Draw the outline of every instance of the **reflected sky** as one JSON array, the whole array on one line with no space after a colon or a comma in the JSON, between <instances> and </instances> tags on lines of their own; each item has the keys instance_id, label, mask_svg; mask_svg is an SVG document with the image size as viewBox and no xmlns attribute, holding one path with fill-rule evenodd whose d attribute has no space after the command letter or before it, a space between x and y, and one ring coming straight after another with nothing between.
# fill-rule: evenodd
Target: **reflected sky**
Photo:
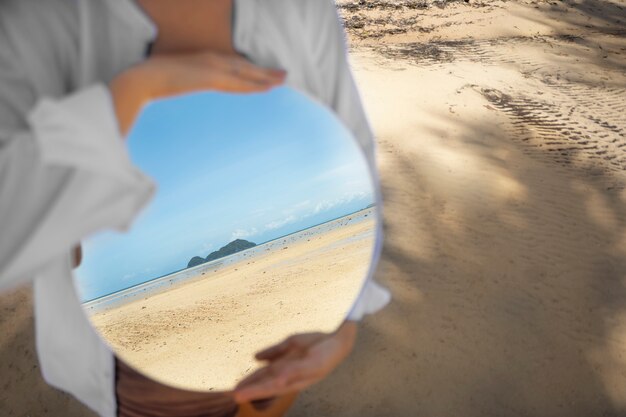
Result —
<instances>
[{"instance_id":1,"label":"reflected sky","mask_svg":"<svg viewBox=\"0 0 626 417\"><path fill-rule=\"evenodd\" d=\"M185 268L192 256L204 257L235 239L245 239L258 244L358 211L373 203L374 197L364 158L348 131L329 110L290 88L281 87L267 93L241 95L217 93L199 93L151 104L143 112L129 136L128 143L133 162L153 179L158 187L155 198L136 220L129 233L103 232L83 242L84 262L77 271L81 301L94 299Z\"/></svg>"}]
</instances>

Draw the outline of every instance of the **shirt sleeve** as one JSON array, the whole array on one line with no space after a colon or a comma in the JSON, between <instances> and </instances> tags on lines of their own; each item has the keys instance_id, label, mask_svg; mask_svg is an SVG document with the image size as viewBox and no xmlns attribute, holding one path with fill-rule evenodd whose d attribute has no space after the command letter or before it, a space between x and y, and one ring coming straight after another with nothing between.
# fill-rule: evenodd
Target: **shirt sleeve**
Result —
<instances>
[{"instance_id":1,"label":"shirt sleeve","mask_svg":"<svg viewBox=\"0 0 626 417\"><path fill-rule=\"evenodd\" d=\"M305 0L308 7L315 8L307 12L307 21L316 24L309 29L316 34L310 38L315 40L312 46L312 56L316 58L313 64L320 72L322 83L320 87L323 93L323 100L329 105L352 132L363 150L374 178L375 192L377 201L378 219L377 241L374 253L373 265L377 265L382 243L382 201L375 158L375 139L361 102L360 96L349 65L345 35L334 1L330 0ZM391 296L388 290L377 283L372 277L374 271L370 271L368 278L360 294L348 315L348 320L360 320L364 315L375 313L389 303ZM313 15L318 18L312 20Z\"/></svg>"},{"instance_id":2,"label":"shirt sleeve","mask_svg":"<svg viewBox=\"0 0 626 417\"><path fill-rule=\"evenodd\" d=\"M4 126L0 116L0 222L2 233L0 241L0 290L10 288L33 278L35 271L60 256L64 256L85 236L104 228L126 229L137 212L151 197L154 187L151 181L132 165L119 131L109 90L104 85L95 85L60 99L41 99L29 113L25 125L17 129L9 123ZM28 88L16 89L0 67L0 112L11 107L20 100L22 94L29 94Z\"/></svg>"}]
</instances>

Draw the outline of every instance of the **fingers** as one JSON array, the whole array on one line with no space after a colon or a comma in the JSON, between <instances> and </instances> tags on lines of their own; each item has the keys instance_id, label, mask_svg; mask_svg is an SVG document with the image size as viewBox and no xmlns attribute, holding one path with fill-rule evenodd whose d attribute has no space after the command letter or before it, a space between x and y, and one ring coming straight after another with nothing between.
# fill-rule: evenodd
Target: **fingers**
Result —
<instances>
[{"instance_id":1,"label":"fingers","mask_svg":"<svg viewBox=\"0 0 626 417\"><path fill-rule=\"evenodd\" d=\"M267 377L269 370L267 366L265 366L255 371L239 382L235 388L235 390L248 386L252 385L258 382Z\"/></svg>"},{"instance_id":2,"label":"fingers","mask_svg":"<svg viewBox=\"0 0 626 417\"><path fill-rule=\"evenodd\" d=\"M252 400L281 395L292 392L301 390L321 380L333 370L346 355L345 342L336 334L329 335L322 333L311 333L292 336L280 343L256 354L257 359L271 361L268 365L258 370L238 384L234 392L235 400L242 403Z\"/></svg>"},{"instance_id":3,"label":"fingers","mask_svg":"<svg viewBox=\"0 0 626 417\"><path fill-rule=\"evenodd\" d=\"M291 375L289 373L283 374L275 375L268 369L256 375L253 382L248 382L244 385L237 387L234 391L234 395L235 401L242 403L265 398L274 397L302 390L320 381L324 376L317 373L302 373L296 372Z\"/></svg>"},{"instance_id":4,"label":"fingers","mask_svg":"<svg viewBox=\"0 0 626 417\"><path fill-rule=\"evenodd\" d=\"M258 360L262 360L271 361L277 358L285 355L291 350L299 350L306 349L328 336L323 333L317 332L315 333L309 333L290 336L282 342L259 352L254 356Z\"/></svg>"},{"instance_id":5,"label":"fingers","mask_svg":"<svg viewBox=\"0 0 626 417\"><path fill-rule=\"evenodd\" d=\"M285 71L260 67L237 55L225 55L212 52L177 55L162 55L152 57L137 67L122 74L138 82L131 82L133 86L137 85L148 91L145 95L151 100L202 91L245 92L259 92L268 90L283 83L286 76Z\"/></svg>"},{"instance_id":6,"label":"fingers","mask_svg":"<svg viewBox=\"0 0 626 417\"><path fill-rule=\"evenodd\" d=\"M238 77L263 84L279 84L283 82L287 73L283 70L264 68L260 67L241 57L230 57L228 63L230 67L230 71L233 76Z\"/></svg>"},{"instance_id":7,"label":"fingers","mask_svg":"<svg viewBox=\"0 0 626 417\"><path fill-rule=\"evenodd\" d=\"M230 73L222 73L210 79L205 89L227 92L243 93L248 92L259 92L266 91L274 87L278 86L281 82L270 80L262 80L250 79Z\"/></svg>"},{"instance_id":8,"label":"fingers","mask_svg":"<svg viewBox=\"0 0 626 417\"><path fill-rule=\"evenodd\" d=\"M288 385L286 380L273 373L276 372L269 367L267 367L257 371L249 380L248 378L234 390L234 397L236 401L241 403L275 396L288 392Z\"/></svg>"},{"instance_id":9,"label":"fingers","mask_svg":"<svg viewBox=\"0 0 626 417\"><path fill-rule=\"evenodd\" d=\"M246 92L265 91L283 83L285 78L285 72L258 67L243 59L234 59L229 64L230 66L229 71L217 74L220 81L214 86L219 90L233 92Z\"/></svg>"},{"instance_id":10,"label":"fingers","mask_svg":"<svg viewBox=\"0 0 626 417\"><path fill-rule=\"evenodd\" d=\"M234 397L236 401L241 403L274 396L274 393L280 390L278 381L276 381L274 376L270 367L265 367L256 371L239 383L233 392ZM263 393L268 393L268 395L263 396Z\"/></svg>"},{"instance_id":11,"label":"fingers","mask_svg":"<svg viewBox=\"0 0 626 417\"><path fill-rule=\"evenodd\" d=\"M235 389L234 394L236 401L241 402L281 395L287 393L301 390L321 380L326 373L321 365L315 360L310 359L306 360L293 359L275 362L257 371L240 383Z\"/></svg>"},{"instance_id":12,"label":"fingers","mask_svg":"<svg viewBox=\"0 0 626 417\"><path fill-rule=\"evenodd\" d=\"M278 344L261 351L256 354L255 357L258 360L272 360L285 354L291 347L293 338L291 337L286 339L282 342Z\"/></svg>"},{"instance_id":13,"label":"fingers","mask_svg":"<svg viewBox=\"0 0 626 417\"><path fill-rule=\"evenodd\" d=\"M255 65L243 57L230 55L223 55L212 53L205 53L192 57L196 64L193 69L205 84L202 89L215 90L229 92L261 92L281 84L285 81L286 71L264 68ZM181 79L184 80L192 80L196 77L192 76ZM194 89L199 89L197 85Z\"/></svg>"}]
</instances>

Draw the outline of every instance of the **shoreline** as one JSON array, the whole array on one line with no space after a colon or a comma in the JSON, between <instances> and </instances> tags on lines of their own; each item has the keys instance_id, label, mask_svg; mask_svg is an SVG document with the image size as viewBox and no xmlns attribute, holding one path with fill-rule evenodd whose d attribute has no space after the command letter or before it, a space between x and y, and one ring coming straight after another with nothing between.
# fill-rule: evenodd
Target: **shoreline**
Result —
<instances>
[{"instance_id":1,"label":"shoreline","mask_svg":"<svg viewBox=\"0 0 626 417\"><path fill-rule=\"evenodd\" d=\"M313 233L319 233L336 223L343 221L348 218L355 217L350 221L354 223L365 220L369 216L376 216L376 206L372 206L329 221L264 242L253 247L194 267L184 269L162 276L147 281L82 303L84 310L90 315L115 308L143 297L149 297L191 282L210 277L203 275L217 272L249 255L253 256L258 252L263 250L270 251L276 251L280 240L290 239L300 234Z\"/></svg>"}]
</instances>

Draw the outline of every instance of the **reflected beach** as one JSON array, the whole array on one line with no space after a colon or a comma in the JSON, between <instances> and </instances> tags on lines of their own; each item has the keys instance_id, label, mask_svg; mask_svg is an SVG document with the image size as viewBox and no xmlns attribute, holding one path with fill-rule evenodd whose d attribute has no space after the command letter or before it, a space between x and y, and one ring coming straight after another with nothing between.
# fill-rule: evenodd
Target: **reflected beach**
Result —
<instances>
[{"instance_id":1,"label":"reflected beach","mask_svg":"<svg viewBox=\"0 0 626 417\"><path fill-rule=\"evenodd\" d=\"M333 332L345 320L373 266L380 227L374 180L362 150L352 135L332 111L287 86L261 94L242 95L208 92L152 103L142 114L128 139L129 149L134 163L153 179L158 189L153 200L126 233L105 232L83 241L83 262L77 270L76 283L84 309L91 323L120 359L147 376L162 383L189 390L229 390L259 366L254 354L295 334L314 332Z\"/></svg>"},{"instance_id":2,"label":"reflected beach","mask_svg":"<svg viewBox=\"0 0 626 417\"><path fill-rule=\"evenodd\" d=\"M231 388L232 380L239 380L258 366L254 359L258 347L271 344L296 332L331 332L338 326L348 312L367 272L375 240L375 208L368 208L349 215L159 279L85 304L93 323L112 346L120 357L139 368L145 374L158 380L160 375L168 375L167 382L186 389L223 390ZM206 379L207 368L216 374Z\"/></svg>"}]
</instances>

